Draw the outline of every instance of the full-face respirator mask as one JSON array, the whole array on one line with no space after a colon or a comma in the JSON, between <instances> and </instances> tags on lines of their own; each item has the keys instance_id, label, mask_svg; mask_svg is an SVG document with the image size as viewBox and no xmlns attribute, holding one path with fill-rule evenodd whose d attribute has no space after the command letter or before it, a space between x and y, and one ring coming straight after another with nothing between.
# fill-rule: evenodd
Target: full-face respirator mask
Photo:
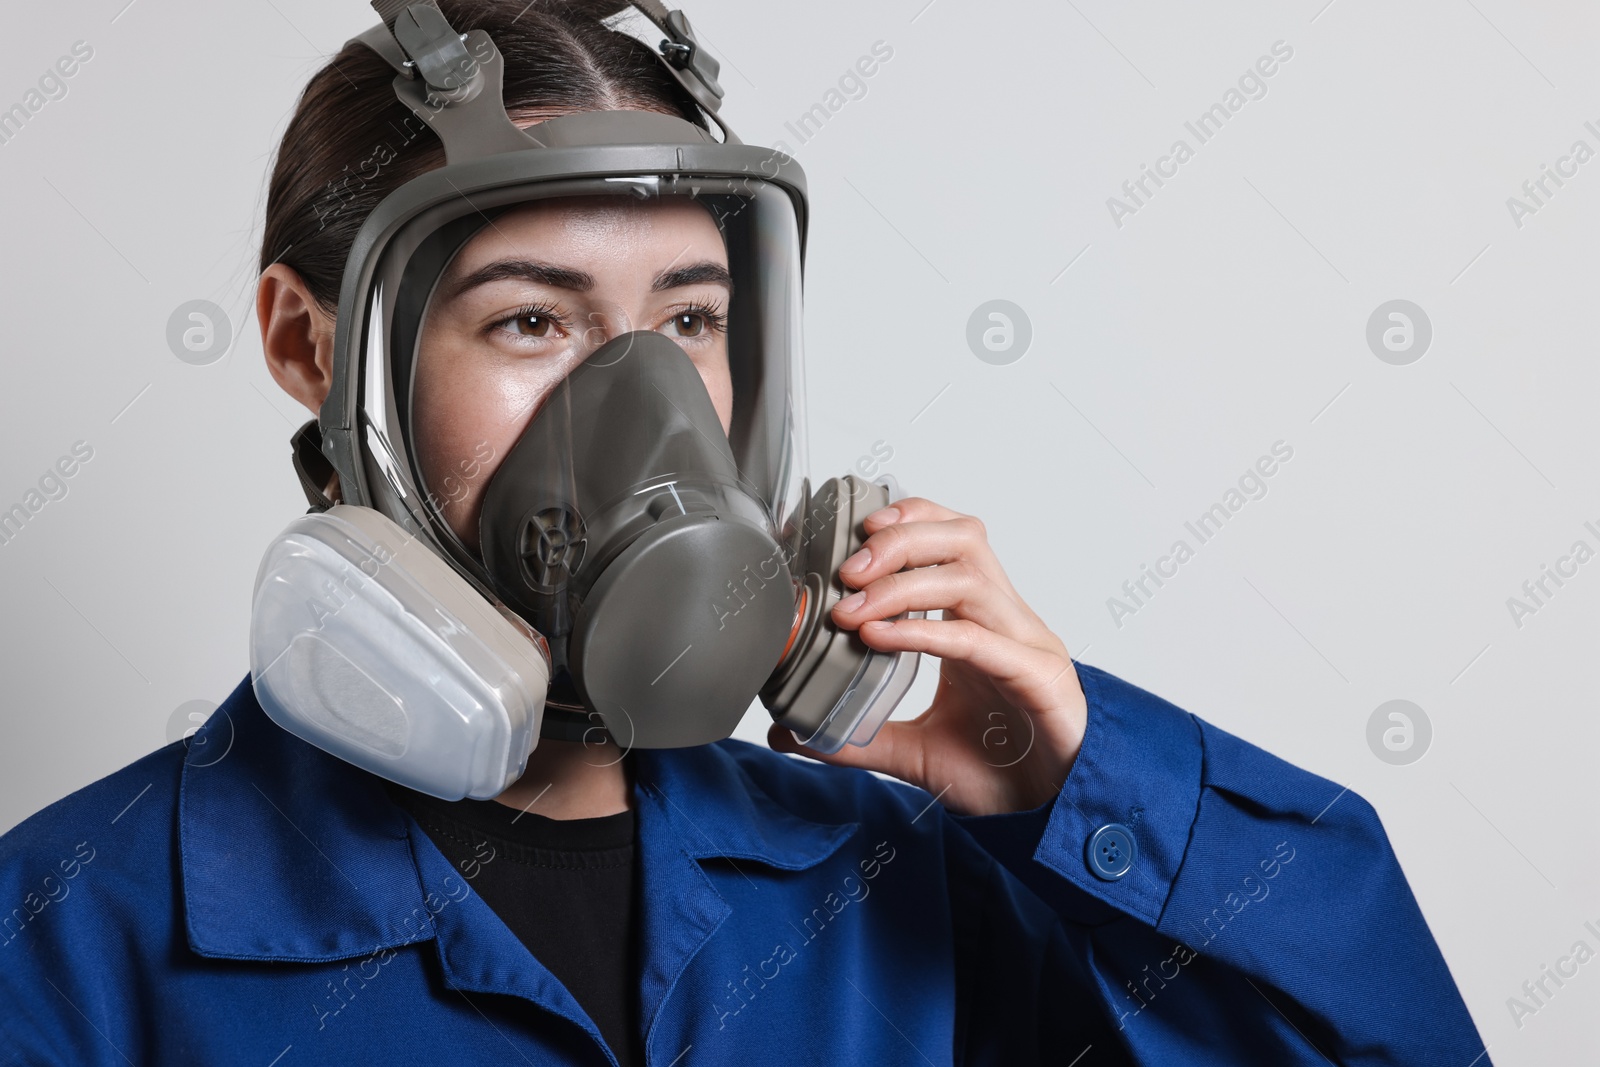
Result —
<instances>
[{"instance_id":1,"label":"full-face respirator mask","mask_svg":"<svg viewBox=\"0 0 1600 1067\"><path fill-rule=\"evenodd\" d=\"M311 508L268 547L257 576L250 635L253 688L265 712L284 729L372 773L447 800L495 797L518 778L538 740L613 741L622 749L691 746L728 738L755 699L802 743L822 753L868 743L913 682L918 654L877 652L829 618L844 590L837 569L864 541L863 518L901 495L891 476L832 478L814 490L806 473L800 322L806 203L804 172L787 154L741 143L718 115L717 63L700 48L685 16L652 0L633 4L664 34L659 59L722 132L722 139L683 119L647 111L582 111L518 129L503 107L501 55L485 31L455 32L433 1L373 0L383 23L357 38L396 68L395 94L443 140L447 163L394 190L366 219L349 254L340 296L331 388L320 413L293 437L294 461ZM715 282L726 295L725 352L714 357L642 323L598 318L539 349L553 382L527 404L526 424L510 442L481 441L442 475L423 461L419 440L435 420L426 363L482 338L453 328L455 301L475 284L584 286L582 274L545 261L520 221L610 205L691 214L704 235L713 225L727 263L686 254L654 275L655 291ZM462 531L460 502L471 496L477 515ZM725 383L720 411L708 382ZM338 503L325 494L337 473Z\"/></svg>"}]
</instances>

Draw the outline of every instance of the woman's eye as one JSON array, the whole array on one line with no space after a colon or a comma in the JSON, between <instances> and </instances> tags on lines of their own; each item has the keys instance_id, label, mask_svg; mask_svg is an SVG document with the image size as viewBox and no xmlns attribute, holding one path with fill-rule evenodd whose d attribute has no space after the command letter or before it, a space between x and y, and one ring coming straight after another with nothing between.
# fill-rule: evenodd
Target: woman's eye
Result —
<instances>
[{"instance_id":1,"label":"woman's eye","mask_svg":"<svg viewBox=\"0 0 1600 1067\"><path fill-rule=\"evenodd\" d=\"M725 331L727 321L725 314L718 308L693 306L685 310L675 313L664 325L663 330L678 338L707 340Z\"/></svg>"},{"instance_id":2,"label":"woman's eye","mask_svg":"<svg viewBox=\"0 0 1600 1067\"><path fill-rule=\"evenodd\" d=\"M538 314L529 314L515 317L507 320L511 327L513 332L523 336L540 337L549 336L552 330L556 328L556 323L548 315Z\"/></svg>"},{"instance_id":3,"label":"woman's eye","mask_svg":"<svg viewBox=\"0 0 1600 1067\"><path fill-rule=\"evenodd\" d=\"M686 312L674 316L670 323L677 336L686 337L692 337L700 335L707 327L706 317L701 313L697 312Z\"/></svg>"},{"instance_id":4,"label":"woman's eye","mask_svg":"<svg viewBox=\"0 0 1600 1067\"><path fill-rule=\"evenodd\" d=\"M566 328L563 320L554 308L537 305L531 305L513 310L503 318L493 323L489 328L491 332L503 332L519 337L530 339L552 339L564 336Z\"/></svg>"}]
</instances>

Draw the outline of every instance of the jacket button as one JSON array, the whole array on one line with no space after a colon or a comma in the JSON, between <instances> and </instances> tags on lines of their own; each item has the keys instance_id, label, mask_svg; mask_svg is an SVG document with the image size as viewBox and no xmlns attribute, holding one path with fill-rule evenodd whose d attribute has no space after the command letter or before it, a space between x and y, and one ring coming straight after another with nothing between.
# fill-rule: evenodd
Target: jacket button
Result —
<instances>
[{"instance_id":1,"label":"jacket button","mask_svg":"<svg viewBox=\"0 0 1600 1067\"><path fill-rule=\"evenodd\" d=\"M1131 832L1124 825L1112 823L1101 826L1088 840L1086 848L1087 863L1092 873L1102 880L1112 881L1122 878L1132 867L1137 857L1137 846Z\"/></svg>"}]
</instances>

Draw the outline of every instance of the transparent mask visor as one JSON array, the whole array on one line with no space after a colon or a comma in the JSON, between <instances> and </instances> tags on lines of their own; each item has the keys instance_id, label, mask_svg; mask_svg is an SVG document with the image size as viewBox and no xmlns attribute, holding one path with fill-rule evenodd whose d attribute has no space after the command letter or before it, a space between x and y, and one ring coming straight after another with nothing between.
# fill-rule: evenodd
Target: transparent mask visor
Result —
<instances>
[{"instance_id":1,"label":"transparent mask visor","mask_svg":"<svg viewBox=\"0 0 1600 1067\"><path fill-rule=\"evenodd\" d=\"M369 417L405 461L413 501L450 555L481 575L480 519L488 485L530 424L561 391L556 387L606 345L637 330L657 335L674 344L700 383L693 403L670 400L704 440L727 451L728 464L681 464L681 453L667 448L653 465L619 472L600 497L572 502L593 526L626 495L667 490L761 526L781 545L795 544L806 490L799 229L789 194L758 179L641 175L622 178L547 181L471 194L417 218L389 245L374 275L387 375L367 382L382 382L386 403L367 403ZM574 424L545 450L553 468L602 445L622 428L603 411L598 419ZM573 561L596 567L603 559Z\"/></svg>"}]
</instances>

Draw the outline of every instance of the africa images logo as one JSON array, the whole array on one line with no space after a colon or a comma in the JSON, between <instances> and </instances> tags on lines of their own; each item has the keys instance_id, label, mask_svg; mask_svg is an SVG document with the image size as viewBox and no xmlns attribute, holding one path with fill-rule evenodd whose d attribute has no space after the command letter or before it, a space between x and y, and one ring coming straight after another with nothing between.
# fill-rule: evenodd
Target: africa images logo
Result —
<instances>
[{"instance_id":1,"label":"africa images logo","mask_svg":"<svg viewBox=\"0 0 1600 1067\"><path fill-rule=\"evenodd\" d=\"M204 700L192 700L179 705L168 717L165 736L168 745L182 740L185 750L185 763L190 766L204 767L216 764L228 755L234 740L234 731L231 718L214 703ZM220 718L213 725L210 720L219 714Z\"/></svg>"}]
</instances>

